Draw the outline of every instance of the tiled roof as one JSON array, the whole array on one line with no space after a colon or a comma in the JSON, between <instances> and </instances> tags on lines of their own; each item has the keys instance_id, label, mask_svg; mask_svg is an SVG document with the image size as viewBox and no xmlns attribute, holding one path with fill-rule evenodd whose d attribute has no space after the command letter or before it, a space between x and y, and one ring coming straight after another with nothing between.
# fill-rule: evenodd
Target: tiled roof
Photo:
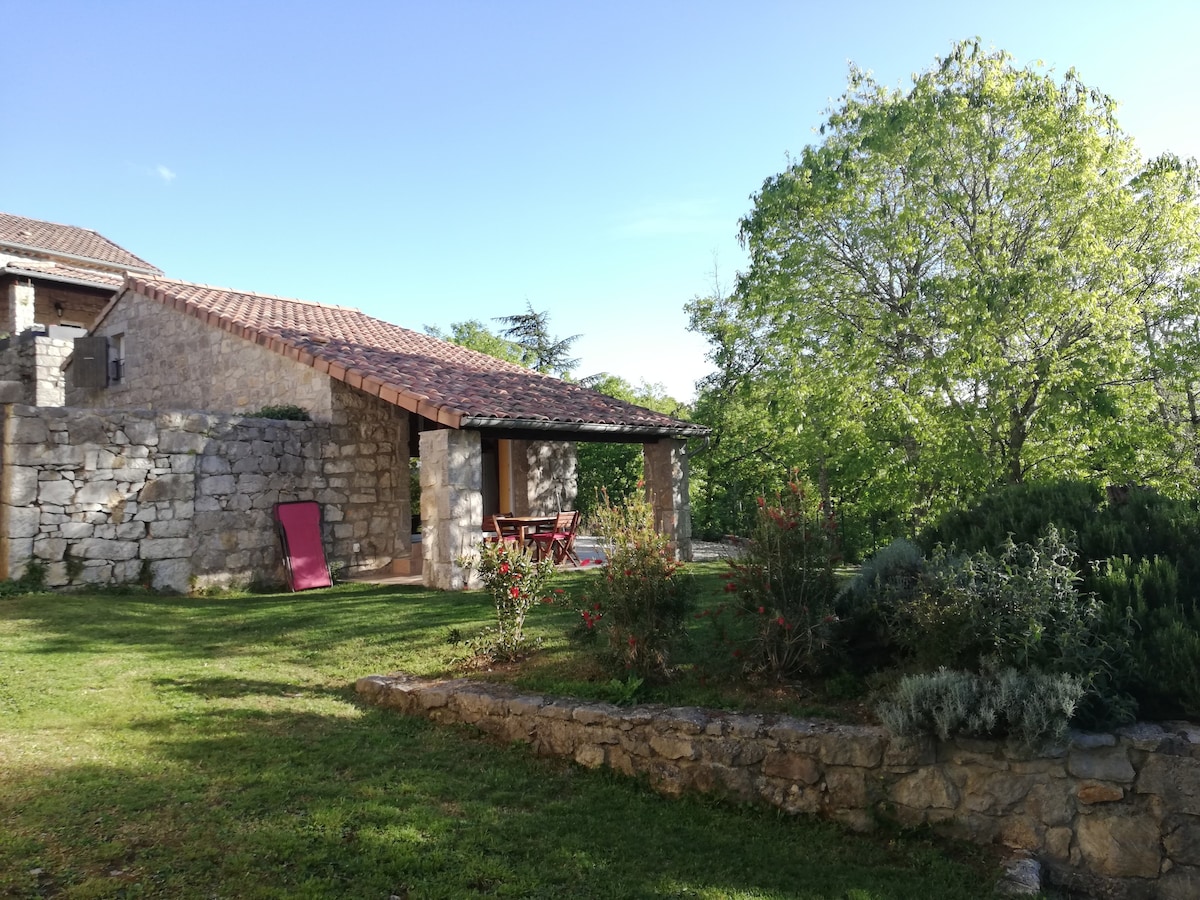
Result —
<instances>
[{"instance_id":1,"label":"tiled roof","mask_svg":"<svg viewBox=\"0 0 1200 900\"><path fill-rule=\"evenodd\" d=\"M621 433L633 436L701 436L709 430L483 354L373 318L355 309L237 291L168 279L128 276L125 288L324 372L355 387L449 427L516 428L566 432Z\"/></svg>"},{"instance_id":2,"label":"tiled roof","mask_svg":"<svg viewBox=\"0 0 1200 900\"><path fill-rule=\"evenodd\" d=\"M4 270L12 273L42 275L58 280L65 280L71 282L81 282L113 289L118 288L123 284L124 276L115 272L71 266L50 261L28 258L15 259L9 258L3 265Z\"/></svg>"},{"instance_id":3,"label":"tiled roof","mask_svg":"<svg viewBox=\"0 0 1200 900\"><path fill-rule=\"evenodd\" d=\"M158 274L160 270L97 233L91 230L0 213L0 245L26 251L30 250L94 261L123 271L130 269Z\"/></svg>"}]
</instances>

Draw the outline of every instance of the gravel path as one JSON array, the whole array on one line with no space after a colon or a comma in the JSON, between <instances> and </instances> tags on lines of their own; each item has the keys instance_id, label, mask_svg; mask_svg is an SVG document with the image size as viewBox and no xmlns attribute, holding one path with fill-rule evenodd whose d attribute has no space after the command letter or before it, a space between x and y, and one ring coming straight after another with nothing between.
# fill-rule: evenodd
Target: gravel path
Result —
<instances>
[{"instance_id":1,"label":"gravel path","mask_svg":"<svg viewBox=\"0 0 1200 900\"><path fill-rule=\"evenodd\" d=\"M726 559L736 556L739 552L738 548L726 543L702 541L692 541L693 559L698 562ZM579 535L576 541L576 550L581 560L588 559L603 561L605 557L600 539L594 536Z\"/></svg>"}]
</instances>

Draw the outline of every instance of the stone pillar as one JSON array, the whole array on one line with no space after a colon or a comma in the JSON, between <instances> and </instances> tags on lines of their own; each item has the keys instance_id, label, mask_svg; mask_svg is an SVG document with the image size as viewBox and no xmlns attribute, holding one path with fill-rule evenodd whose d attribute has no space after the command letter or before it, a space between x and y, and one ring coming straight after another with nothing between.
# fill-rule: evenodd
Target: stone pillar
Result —
<instances>
[{"instance_id":1,"label":"stone pillar","mask_svg":"<svg viewBox=\"0 0 1200 900\"><path fill-rule=\"evenodd\" d=\"M478 586L478 577L470 579L456 561L461 556L470 554L482 539L482 456L480 434L476 431L443 429L422 432L420 436L423 582L426 586L444 590L458 590Z\"/></svg>"},{"instance_id":2,"label":"stone pillar","mask_svg":"<svg viewBox=\"0 0 1200 900\"><path fill-rule=\"evenodd\" d=\"M574 510L577 496L577 458L575 441L535 441L513 440L512 445L512 474L513 512L517 515L549 515L564 510Z\"/></svg>"},{"instance_id":3,"label":"stone pillar","mask_svg":"<svg viewBox=\"0 0 1200 900\"><path fill-rule=\"evenodd\" d=\"M33 405L61 407L65 405L65 394L66 380L62 366L73 351L73 342L38 336L33 340L34 394Z\"/></svg>"},{"instance_id":4,"label":"stone pillar","mask_svg":"<svg viewBox=\"0 0 1200 900\"><path fill-rule=\"evenodd\" d=\"M7 315L0 328L14 338L35 326L34 288L32 284L20 284L14 283L9 286L8 296Z\"/></svg>"},{"instance_id":5,"label":"stone pillar","mask_svg":"<svg viewBox=\"0 0 1200 900\"><path fill-rule=\"evenodd\" d=\"M686 442L682 440L663 439L657 442L644 444L644 471L647 496L654 509L655 524L658 531L668 536L674 546L677 559L687 561L692 560L690 507Z\"/></svg>"}]
</instances>

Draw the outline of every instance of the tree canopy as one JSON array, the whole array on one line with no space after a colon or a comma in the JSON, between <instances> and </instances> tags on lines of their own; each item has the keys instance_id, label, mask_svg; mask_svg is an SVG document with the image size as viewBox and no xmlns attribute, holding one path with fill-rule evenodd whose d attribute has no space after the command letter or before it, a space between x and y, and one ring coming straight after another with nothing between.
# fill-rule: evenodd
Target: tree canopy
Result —
<instances>
[{"instance_id":1,"label":"tree canopy","mask_svg":"<svg viewBox=\"0 0 1200 900\"><path fill-rule=\"evenodd\" d=\"M449 333L436 326L425 326L426 333L443 340L481 352L500 359L520 365L525 365L525 350L520 346L493 333L478 320L466 320L459 322L451 323Z\"/></svg>"},{"instance_id":2,"label":"tree canopy","mask_svg":"<svg viewBox=\"0 0 1200 900\"><path fill-rule=\"evenodd\" d=\"M521 348L523 352L522 363L543 374L554 374L565 378L580 361L570 356L570 347L581 335L559 338L551 334L549 327L549 313L545 311L537 312L527 300L526 312L497 318L498 322L506 323L508 327L502 333L502 337Z\"/></svg>"},{"instance_id":3,"label":"tree canopy","mask_svg":"<svg viewBox=\"0 0 1200 900\"><path fill-rule=\"evenodd\" d=\"M1166 157L1144 163L1114 117L1114 102L1069 71L1060 79L973 42L960 43L904 90L887 88L852 66L847 89L820 130L822 139L763 184L739 230L751 260L731 295L699 299L691 304L692 327L709 337L718 371L704 386L697 413L718 430L748 419L764 444L755 465L765 457L794 460L821 484L826 500L852 504L874 517L908 521L999 484L1066 475L1192 487L1196 468L1197 273L1200 267L1196 164Z\"/></svg>"}]
</instances>

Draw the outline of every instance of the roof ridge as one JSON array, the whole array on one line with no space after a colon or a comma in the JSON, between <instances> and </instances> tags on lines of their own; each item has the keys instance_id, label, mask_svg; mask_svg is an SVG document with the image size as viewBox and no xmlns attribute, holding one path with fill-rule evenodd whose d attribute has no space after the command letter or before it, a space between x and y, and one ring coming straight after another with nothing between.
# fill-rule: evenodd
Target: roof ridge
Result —
<instances>
[{"instance_id":1,"label":"roof ridge","mask_svg":"<svg viewBox=\"0 0 1200 900\"><path fill-rule=\"evenodd\" d=\"M264 293L256 291L162 276L143 275L136 273L129 273L126 279L133 279L145 282L164 282L189 287L193 287L268 300L272 300L316 307L362 313L368 315L356 307L327 303L300 298Z\"/></svg>"}]
</instances>

